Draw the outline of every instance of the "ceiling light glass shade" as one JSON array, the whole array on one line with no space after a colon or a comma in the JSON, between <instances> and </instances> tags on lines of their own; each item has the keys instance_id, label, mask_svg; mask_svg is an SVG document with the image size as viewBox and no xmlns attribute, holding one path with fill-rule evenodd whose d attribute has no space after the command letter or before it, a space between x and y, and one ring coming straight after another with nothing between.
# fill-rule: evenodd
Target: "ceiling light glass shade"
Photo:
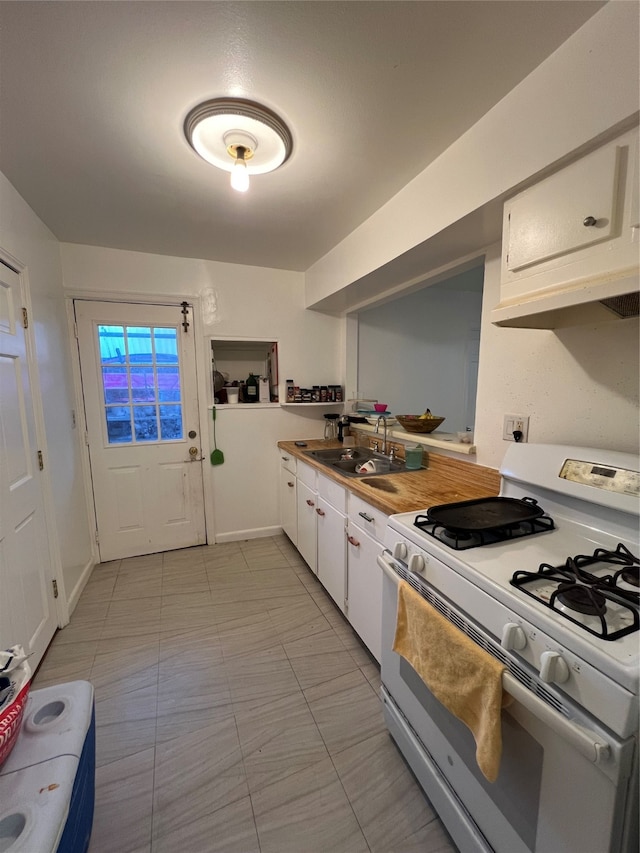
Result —
<instances>
[{"instance_id":1,"label":"ceiling light glass shade","mask_svg":"<svg viewBox=\"0 0 640 853\"><path fill-rule=\"evenodd\" d=\"M247 164L244 158L244 151L243 153L238 155L233 165L231 173L231 185L234 190L241 192L246 192L249 187L249 174L247 170Z\"/></svg>"},{"instance_id":2,"label":"ceiling light glass shade","mask_svg":"<svg viewBox=\"0 0 640 853\"><path fill-rule=\"evenodd\" d=\"M292 148L292 138L289 129L275 113L252 101L232 98L218 98L203 103L193 109L185 118L184 131L187 139L196 152L205 160L218 168L231 172L235 169L244 169L246 175L267 173L276 169L289 158ZM244 166L236 167L238 147L245 148Z\"/></svg>"}]
</instances>

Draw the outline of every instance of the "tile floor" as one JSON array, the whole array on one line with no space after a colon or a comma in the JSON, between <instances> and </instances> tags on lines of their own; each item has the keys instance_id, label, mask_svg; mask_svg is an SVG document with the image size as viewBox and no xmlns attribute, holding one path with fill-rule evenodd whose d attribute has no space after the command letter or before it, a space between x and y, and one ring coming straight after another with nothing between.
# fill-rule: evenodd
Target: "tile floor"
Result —
<instances>
[{"instance_id":1,"label":"tile floor","mask_svg":"<svg viewBox=\"0 0 640 853\"><path fill-rule=\"evenodd\" d=\"M68 626L58 632L37 673L33 689L76 679L89 679L95 686L97 739L96 806L90 853L358 853L452 853L455 848L386 732L378 696L379 668L286 537L281 536L116 561L96 567Z\"/></svg>"}]
</instances>

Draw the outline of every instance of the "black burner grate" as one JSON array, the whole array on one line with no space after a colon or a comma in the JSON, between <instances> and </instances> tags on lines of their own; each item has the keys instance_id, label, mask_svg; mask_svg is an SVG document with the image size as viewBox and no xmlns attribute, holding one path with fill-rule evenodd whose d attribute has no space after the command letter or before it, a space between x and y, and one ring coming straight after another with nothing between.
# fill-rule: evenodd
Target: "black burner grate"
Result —
<instances>
[{"instance_id":1,"label":"black burner grate","mask_svg":"<svg viewBox=\"0 0 640 853\"><path fill-rule=\"evenodd\" d=\"M566 560L565 564L558 566L542 563L536 572L521 570L515 572L510 583L531 597L591 634L605 640L614 640L635 632L640 628L640 592L622 588L619 583L624 580L625 572L636 569L640 562L621 542L614 551L597 548L592 555L580 555ZM606 602L610 602L630 620L628 624L616 630L611 630L607 622ZM600 626L599 630L588 626L559 606L568 604L577 612L593 616ZM535 592L541 580L557 585L548 600ZM602 564L622 567L612 574L596 575L589 571L591 567Z\"/></svg>"}]
</instances>

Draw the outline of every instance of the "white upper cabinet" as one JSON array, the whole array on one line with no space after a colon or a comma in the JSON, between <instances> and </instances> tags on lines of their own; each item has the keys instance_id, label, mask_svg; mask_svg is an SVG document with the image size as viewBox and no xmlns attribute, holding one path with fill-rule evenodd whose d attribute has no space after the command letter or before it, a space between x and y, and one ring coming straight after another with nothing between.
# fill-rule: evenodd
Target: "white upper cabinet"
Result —
<instances>
[{"instance_id":1,"label":"white upper cabinet","mask_svg":"<svg viewBox=\"0 0 640 853\"><path fill-rule=\"evenodd\" d=\"M505 229L506 245L506 268L510 271L518 271L547 260L611 238L616 232L618 178L621 149L617 146L608 146L591 154L525 191L506 206L507 220Z\"/></svg>"},{"instance_id":2,"label":"white upper cabinet","mask_svg":"<svg viewBox=\"0 0 640 853\"><path fill-rule=\"evenodd\" d=\"M492 321L500 325L551 328L612 318L617 299L638 289L638 132L636 128L600 146L507 201L504 207L500 304L492 311ZM607 309L602 304L602 300L615 300Z\"/></svg>"}]
</instances>

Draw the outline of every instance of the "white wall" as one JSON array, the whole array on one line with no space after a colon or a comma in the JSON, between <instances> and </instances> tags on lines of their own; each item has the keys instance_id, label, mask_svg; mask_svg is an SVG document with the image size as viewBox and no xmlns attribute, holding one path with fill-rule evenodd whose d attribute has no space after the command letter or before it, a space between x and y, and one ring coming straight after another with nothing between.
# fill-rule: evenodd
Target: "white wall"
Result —
<instances>
[{"instance_id":1,"label":"white wall","mask_svg":"<svg viewBox=\"0 0 640 853\"><path fill-rule=\"evenodd\" d=\"M602 9L427 168L353 232L305 272L306 302L311 307L334 293L351 287L361 294L363 279L376 270L391 286L401 284L402 255L436 238L449 226L477 210L636 113L639 106L639 4L632 2L611 2Z\"/></svg>"},{"instance_id":2,"label":"white wall","mask_svg":"<svg viewBox=\"0 0 640 853\"><path fill-rule=\"evenodd\" d=\"M66 594L72 596L83 573L92 564L91 543L81 471L80 438L72 423L72 411L75 405L58 241L0 173L0 246L26 266L32 303L32 323L35 334L36 355L46 435L47 486L53 499L59 554Z\"/></svg>"},{"instance_id":3,"label":"white wall","mask_svg":"<svg viewBox=\"0 0 640 853\"><path fill-rule=\"evenodd\" d=\"M482 268L462 274L449 282L426 287L419 291L359 314L358 339L358 389L364 396L386 402L393 413L422 413L428 406L434 414L447 417L441 431L454 432L473 426L473 420L467 424L467 400L466 387L472 330L479 330L482 304ZM465 282L481 285L472 290L464 290Z\"/></svg>"},{"instance_id":4,"label":"white wall","mask_svg":"<svg viewBox=\"0 0 640 853\"><path fill-rule=\"evenodd\" d=\"M638 406L639 388L638 359L640 336L638 319L608 322L595 326L582 326L555 331L502 328L491 324L490 313L499 296L500 262L500 245L491 247L486 259L475 437L478 450L477 462L484 465L499 467L508 444L501 439L503 414L510 413L530 416L529 442L561 443L612 449L639 453L639 425Z\"/></svg>"},{"instance_id":5,"label":"white wall","mask_svg":"<svg viewBox=\"0 0 640 853\"><path fill-rule=\"evenodd\" d=\"M344 320L305 310L302 273L69 244L60 245L65 291L116 295L166 296L177 302L186 297L200 298L202 331L205 344L199 366L204 393L211 394L209 338L216 337L278 341L280 388L288 377L301 386L330 383L344 383ZM218 408L216 439L225 456L224 465L212 467L203 462L212 493L212 520L217 541L272 533L279 529L277 440L321 437L324 430L323 409L260 408L252 405L238 410ZM208 417L206 439L210 447L212 439L212 423Z\"/></svg>"}]
</instances>

